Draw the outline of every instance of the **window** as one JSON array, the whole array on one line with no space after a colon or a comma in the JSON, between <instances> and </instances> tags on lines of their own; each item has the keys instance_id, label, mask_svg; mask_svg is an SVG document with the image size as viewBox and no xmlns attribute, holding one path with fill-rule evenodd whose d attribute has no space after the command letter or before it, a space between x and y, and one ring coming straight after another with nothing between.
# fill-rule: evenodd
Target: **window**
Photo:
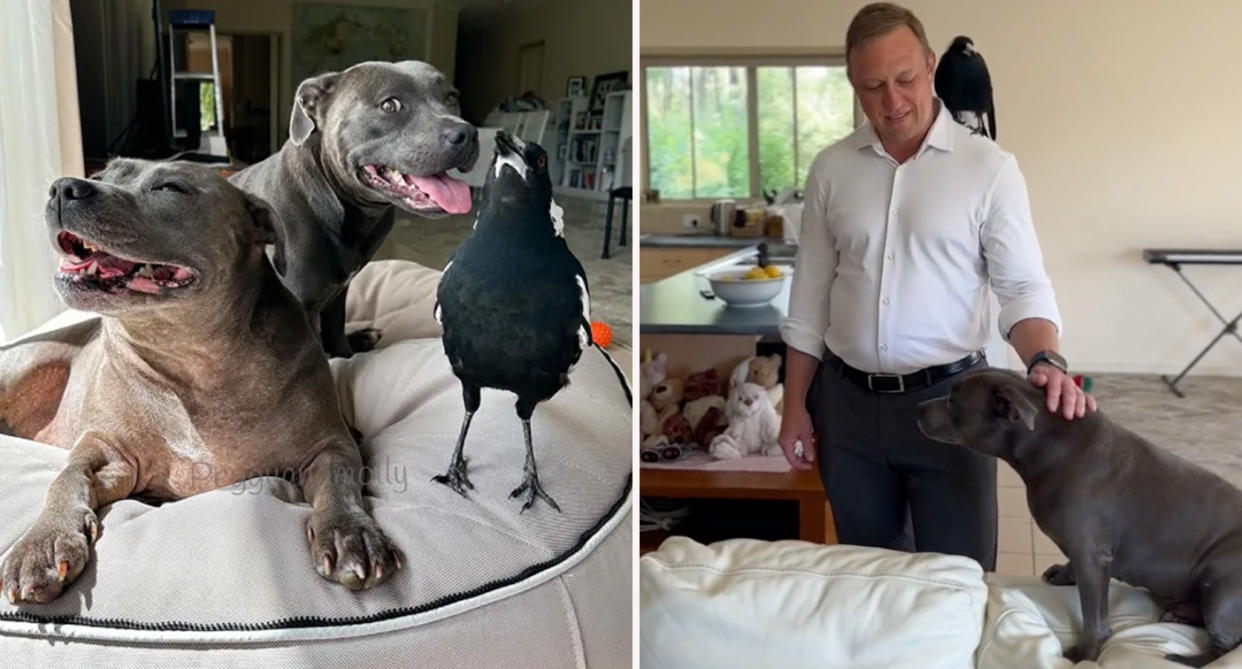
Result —
<instances>
[{"instance_id":1,"label":"window","mask_svg":"<svg viewBox=\"0 0 1242 669\"><path fill-rule=\"evenodd\" d=\"M761 60L753 62L651 63L643 67L646 107L648 187L658 190L662 200L760 196L762 192L803 186L810 163L821 150L854 130L854 98L841 60L818 59L814 61L788 62Z\"/></svg>"}]
</instances>

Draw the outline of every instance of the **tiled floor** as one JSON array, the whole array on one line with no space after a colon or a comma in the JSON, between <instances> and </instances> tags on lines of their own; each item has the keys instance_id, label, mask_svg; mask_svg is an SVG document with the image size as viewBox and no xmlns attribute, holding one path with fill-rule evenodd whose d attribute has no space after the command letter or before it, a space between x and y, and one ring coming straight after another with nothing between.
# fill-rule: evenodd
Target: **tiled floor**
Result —
<instances>
[{"instance_id":1,"label":"tiled floor","mask_svg":"<svg viewBox=\"0 0 1242 669\"><path fill-rule=\"evenodd\" d=\"M1025 497L1025 488L1020 478L1007 464L1000 462L998 466L998 536L997 573L1009 575L1040 575L1048 566L1066 561L1058 548L1040 531L1031 518Z\"/></svg>"}]
</instances>

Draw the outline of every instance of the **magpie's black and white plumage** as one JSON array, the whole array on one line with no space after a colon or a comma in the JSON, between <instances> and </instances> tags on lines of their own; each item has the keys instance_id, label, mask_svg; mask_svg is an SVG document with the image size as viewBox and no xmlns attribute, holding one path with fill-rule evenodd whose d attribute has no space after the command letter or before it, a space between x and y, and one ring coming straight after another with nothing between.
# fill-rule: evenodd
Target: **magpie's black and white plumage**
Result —
<instances>
[{"instance_id":1,"label":"magpie's black and white plumage","mask_svg":"<svg viewBox=\"0 0 1242 669\"><path fill-rule=\"evenodd\" d=\"M471 420L479 406L482 387L511 391L517 395L516 411L522 421L526 448L523 482L510 496L525 496L523 512L541 498L559 512L559 505L542 489L532 447L530 420L536 405L555 396L569 381L569 373L588 347L592 346L589 291L586 274L566 243L560 207L553 202L546 152L537 144L523 141L503 131L497 134L495 155L488 173L475 229L454 254L441 277L434 314L443 327L442 343L453 371L462 384L466 412L448 473L433 478L463 495L473 487L467 476L463 447ZM618 376L628 400L631 394L619 366L600 349Z\"/></svg>"},{"instance_id":2,"label":"magpie's black and white plumage","mask_svg":"<svg viewBox=\"0 0 1242 669\"><path fill-rule=\"evenodd\" d=\"M958 36L952 42L941 58L935 73L935 86L937 94L958 122L972 129L975 134L981 134L996 140L996 121L991 78L984 59L975 49L970 37Z\"/></svg>"}]
</instances>

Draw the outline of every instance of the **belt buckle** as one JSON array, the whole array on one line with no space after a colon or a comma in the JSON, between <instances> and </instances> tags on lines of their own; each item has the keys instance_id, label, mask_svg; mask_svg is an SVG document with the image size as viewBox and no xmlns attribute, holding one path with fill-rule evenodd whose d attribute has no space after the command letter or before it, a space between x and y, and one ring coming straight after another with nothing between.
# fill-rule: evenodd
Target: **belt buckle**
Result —
<instances>
[{"instance_id":1,"label":"belt buckle","mask_svg":"<svg viewBox=\"0 0 1242 669\"><path fill-rule=\"evenodd\" d=\"M899 374L874 373L867 376L867 388L873 392L882 393L905 393L904 377ZM891 378L896 379L897 383L897 388L888 390L882 389L876 389L873 382L876 377Z\"/></svg>"}]
</instances>

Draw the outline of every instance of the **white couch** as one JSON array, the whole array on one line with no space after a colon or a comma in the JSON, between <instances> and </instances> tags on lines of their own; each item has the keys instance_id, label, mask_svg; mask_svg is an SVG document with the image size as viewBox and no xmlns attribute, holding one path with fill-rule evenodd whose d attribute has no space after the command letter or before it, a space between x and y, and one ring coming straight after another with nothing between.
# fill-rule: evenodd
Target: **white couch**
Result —
<instances>
[{"instance_id":1,"label":"white couch","mask_svg":"<svg viewBox=\"0 0 1242 669\"><path fill-rule=\"evenodd\" d=\"M1048 586L1037 579L985 575L978 563L968 558L927 553L913 554L852 546L827 546L798 541L766 542L739 538L706 546L676 536L640 559L640 661L643 669L745 668L958 669L1062 669L1075 665L1061 656L1074 642L1082 621L1076 588ZM1162 659L1166 653L1196 654L1207 648L1207 635L1200 627L1158 622L1162 613L1145 592L1114 581L1110 593L1109 623L1114 634L1104 644L1098 663L1084 662L1076 666L1110 669L1171 669L1182 665ZM1241 648L1212 663L1211 667L1242 667Z\"/></svg>"}]
</instances>

